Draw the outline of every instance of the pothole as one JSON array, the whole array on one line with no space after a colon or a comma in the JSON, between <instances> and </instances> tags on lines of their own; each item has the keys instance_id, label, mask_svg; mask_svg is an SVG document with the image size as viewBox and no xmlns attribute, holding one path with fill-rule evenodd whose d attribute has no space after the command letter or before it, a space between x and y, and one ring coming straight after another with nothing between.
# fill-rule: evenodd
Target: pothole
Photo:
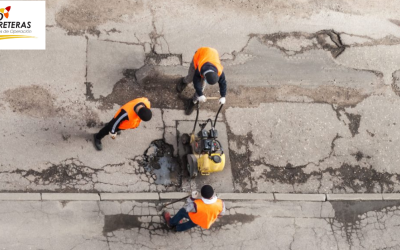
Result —
<instances>
[{"instance_id":1,"label":"pothole","mask_svg":"<svg viewBox=\"0 0 400 250\"><path fill-rule=\"evenodd\" d=\"M178 158L173 156L173 152L174 150L172 145L166 143L163 139L159 139L152 142L149 147L144 153L142 165L147 172L151 173L154 179L155 184L167 186L181 186L180 169Z\"/></svg>"},{"instance_id":2,"label":"pothole","mask_svg":"<svg viewBox=\"0 0 400 250\"><path fill-rule=\"evenodd\" d=\"M50 92L46 89L40 86L33 85L31 86L26 86L20 87L13 89L8 90L4 92L5 99L9 104L14 113L15 112L30 116L39 118L46 117L51 117L56 115L55 99Z\"/></svg>"}]
</instances>

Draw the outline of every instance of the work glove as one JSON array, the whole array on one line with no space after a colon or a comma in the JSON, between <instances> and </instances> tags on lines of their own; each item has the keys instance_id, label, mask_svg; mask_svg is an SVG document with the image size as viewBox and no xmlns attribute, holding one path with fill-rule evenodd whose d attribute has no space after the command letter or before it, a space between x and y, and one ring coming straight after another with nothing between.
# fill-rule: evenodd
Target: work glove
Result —
<instances>
[{"instance_id":1,"label":"work glove","mask_svg":"<svg viewBox=\"0 0 400 250\"><path fill-rule=\"evenodd\" d=\"M194 199L196 199L198 196L198 192L196 191L192 191L192 193L191 197Z\"/></svg>"},{"instance_id":2,"label":"work glove","mask_svg":"<svg viewBox=\"0 0 400 250\"><path fill-rule=\"evenodd\" d=\"M203 95L199 97L198 96L198 101L200 102L204 102L202 103L206 102L207 98Z\"/></svg>"},{"instance_id":3,"label":"work glove","mask_svg":"<svg viewBox=\"0 0 400 250\"><path fill-rule=\"evenodd\" d=\"M226 98L225 97L221 97L219 100L219 103L220 105L225 104L226 100Z\"/></svg>"},{"instance_id":4,"label":"work glove","mask_svg":"<svg viewBox=\"0 0 400 250\"><path fill-rule=\"evenodd\" d=\"M117 133L114 133L114 134L110 132L109 134L112 139L115 139L117 137Z\"/></svg>"}]
</instances>

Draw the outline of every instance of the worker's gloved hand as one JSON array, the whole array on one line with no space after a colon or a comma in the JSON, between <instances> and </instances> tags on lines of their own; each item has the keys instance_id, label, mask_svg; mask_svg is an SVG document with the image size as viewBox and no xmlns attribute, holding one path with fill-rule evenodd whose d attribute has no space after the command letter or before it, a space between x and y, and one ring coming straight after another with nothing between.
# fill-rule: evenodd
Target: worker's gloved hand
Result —
<instances>
[{"instance_id":1,"label":"worker's gloved hand","mask_svg":"<svg viewBox=\"0 0 400 250\"><path fill-rule=\"evenodd\" d=\"M117 137L117 133L114 133L114 134L110 132L109 134L112 139L115 139Z\"/></svg>"},{"instance_id":2,"label":"worker's gloved hand","mask_svg":"<svg viewBox=\"0 0 400 250\"><path fill-rule=\"evenodd\" d=\"M200 102L204 102L202 103L206 102L207 98L203 95L199 97L198 100Z\"/></svg>"},{"instance_id":3,"label":"worker's gloved hand","mask_svg":"<svg viewBox=\"0 0 400 250\"><path fill-rule=\"evenodd\" d=\"M226 98L225 97L221 97L219 100L219 103L220 105L225 104L226 100Z\"/></svg>"},{"instance_id":4,"label":"worker's gloved hand","mask_svg":"<svg viewBox=\"0 0 400 250\"><path fill-rule=\"evenodd\" d=\"M198 196L198 192L196 191L192 191L192 193L191 197L194 199L196 199Z\"/></svg>"}]
</instances>

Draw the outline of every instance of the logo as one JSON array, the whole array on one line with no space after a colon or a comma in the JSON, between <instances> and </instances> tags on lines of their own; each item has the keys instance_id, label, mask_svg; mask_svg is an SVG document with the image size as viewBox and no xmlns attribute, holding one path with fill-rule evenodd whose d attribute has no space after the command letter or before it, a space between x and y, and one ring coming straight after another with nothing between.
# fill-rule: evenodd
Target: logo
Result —
<instances>
[{"instance_id":1,"label":"logo","mask_svg":"<svg viewBox=\"0 0 400 250\"><path fill-rule=\"evenodd\" d=\"M0 22L5 16L8 20L9 14L9 12L11 8L11 6L9 6L5 8L0 8ZM5 14L5 10L7 11Z\"/></svg>"},{"instance_id":2,"label":"logo","mask_svg":"<svg viewBox=\"0 0 400 250\"><path fill-rule=\"evenodd\" d=\"M45 1L0 1L0 50L4 49L8 50L9 49L15 50L16 49L45 49L45 38L46 40L45 31L46 27L45 20ZM11 8L12 7L12 13L10 16Z\"/></svg>"},{"instance_id":3,"label":"logo","mask_svg":"<svg viewBox=\"0 0 400 250\"><path fill-rule=\"evenodd\" d=\"M34 36L20 35L0 35L0 40L8 39L23 38L35 38ZM7 19L8 19L11 6L9 6L5 8L0 8L0 20L1 22L4 17ZM10 26L14 28L16 26L16 28L26 28L26 25L24 21L21 25L19 22L16 23L17 25L14 25L13 21ZM0 23L0 27L4 25L4 29L7 25L7 23ZM30 26L30 22L28 22L28 29ZM18 25L19 23L20 25Z\"/></svg>"}]
</instances>

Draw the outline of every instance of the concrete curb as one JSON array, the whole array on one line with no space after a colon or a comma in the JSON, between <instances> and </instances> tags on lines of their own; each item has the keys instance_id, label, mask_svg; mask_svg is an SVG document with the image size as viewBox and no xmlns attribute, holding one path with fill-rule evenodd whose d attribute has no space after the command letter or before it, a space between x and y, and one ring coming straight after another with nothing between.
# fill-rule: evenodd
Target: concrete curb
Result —
<instances>
[{"instance_id":1,"label":"concrete curb","mask_svg":"<svg viewBox=\"0 0 400 250\"><path fill-rule=\"evenodd\" d=\"M181 199L191 194L183 192L169 192L167 193L162 193L158 194L160 195L160 200L173 199Z\"/></svg>"},{"instance_id":2,"label":"concrete curb","mask_svg":"<svg viewBox=\"0 0 400 250\"><path fill-rule=\"evenodd\" d=\"M42 193L0 193L0 200L5 201L9 200L10 201L39 201L42 199L41 194Z\"/></svg>"},{"instance_id":3,"label":"concrete curb","mask_svg":"<svg viewBox=\"0 0 400 250\"><path fill-rule=\"evenodd\" d=\"M275 193L274 196L275 196L275 200L280 201L326 201L326 195L324 194L291 194Z\"/></svg>"},{"instance_id":4,"label":"concrete curb","mask_svg":"<svg viewBox=\"0 0 400 250\"><path fill-rule=\"evenodd\" d=\"M218 197L225 200L274 200L274 195L271 193L221 193L217 195L219 196Z\"/></svg>"},{"instance_id":5,"label":"concrete curb","mask_svg":"<svg viewBox=\"0 0 400 250\"><path fill-rule=\"evenodd\" d=\"M84 201L119 201L124 200L151 201L174 200L180 199L190 194L183 192L168 192L166 193L0 193L0 201ZM336 201L367 201L390 200L400 200L400 193L389 193L383 194L379 193L341 194L304 194L282 193L219 193L218 197L224 200L232 201L239 200L251 200L280 201L313 201L317 202Z\"/></svg>"},{"instance_id":6,"label":"concrete curb","mask_svg":"<svg viewBox=\"0 0 400 250\"><path fill-rule=\"evenodd\" d=\"M100 197L98 193L42 193L42 200L54 201L55 200L62 200L73 201L71 200L78 201L99 201L100 199Z\"/></svg>"},{"instance_id":7,"label":"concrete curb","mask_svg":"<svg viewBox=\"0 0 400 250\"><path fill-rule=\"evenodd\" d=\"M383 200L383 198L382 194L378 194L371 193L367 194L363 193L365 194L327 194L327 201L331 201L348 200L364 200L362 201L371 200L375 200L373 201L379 200Z\"/></svg>"},{"instance_id":8,"label":"concrete curb","mask_svg":"<svg viewBox=\"0 0 400 250\"><path fill-rule=\"evenodd\" d=\"M159 194L157 193L101 193L99 194L101 199L102 200L159 200Z\"/></svg>"},{"instance_id":9,"label":"concrete curb","mask_svg":"<svg viewBox=\"0 0 400 250\"><path fill-rule=\"evenodd\" d=\"M386 194L382 194L383 200L400 200L400 193L388 193Z\"/></svg>"}]
</instances>

